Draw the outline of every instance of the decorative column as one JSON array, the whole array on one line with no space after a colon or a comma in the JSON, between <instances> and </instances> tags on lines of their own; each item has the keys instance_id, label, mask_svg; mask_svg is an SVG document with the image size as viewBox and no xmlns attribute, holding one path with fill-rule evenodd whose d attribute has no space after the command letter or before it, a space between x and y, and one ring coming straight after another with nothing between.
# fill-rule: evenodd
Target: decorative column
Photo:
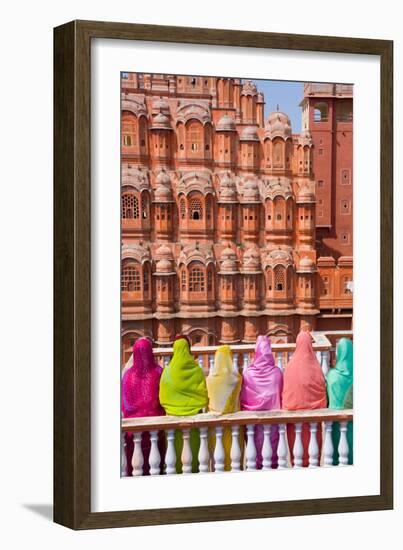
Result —
<instances>
[{"instance_id":1,"label":"decorative column","mask_svg":"<svg viewBox=\"0 0 403 550\"><path fill-rule=\"evenodd\" d=\"M218 230L220 237L224 240L235 240L237 229L237 193L235 184L228 171L221 177L219 187L219 200L217 201L218 207Z\"/></svg>"},{"instance_id":2,"label":"decorative column","mask_svg":"<svg viewBox=\"0 0 403 550\"><path fill-rule=\"evenodd\" d=\"M216 165L226 167L231 167L236 161L236 153L235 146L237 133L236 130L235 120L229 115L223 115L217 123L215 130L215 139L216 143L215 160Z\"/></svg>"},{"instance_id":3,"label":"decorative column","mask_svg":"<svg viewBox=\"0 0 403 550\"><path fill-rule=\"evenodd\" d=\"M300 261L296 271L297 275L297 289L296 297L297 309L300 314L315 314L319 313L316 307L315 282L316 278L316 272L317 270L315 261L311 258L305 255Z\"/></svg>"},{"instance_id":4,"label":"decorative column","mask_svg":"<svg viewBox=\"0 0 403 550\"><path fill-rule=\"evenodd\" d=\"M155 234L157 239L166 240L171 240L172 236L173 226L174 202L170 186L170 179L168 175L165 171L161 171L158 175L156 179L157 186L154 195L154 220Z\"/></svg>"},{"instance_id":5,"label":"decorative column","mask_svg":"<svg viewBox=\"0 0 403 550\"><path fill-rule=\"evenodd\" d=\"M314 250L315 246L315 197L313 187L310 182L304 181L300 186L297 196L296 202L297 206L297 248L300 250Z\"/></svg>"},{"instance_id":6,"label":"decorative column","mask_svg":"<svg viewBox=\"0 0 403 550\"><path fill-rule=\"evenodd\" d=\"M240 145L240 157L238 163L243 170L251 172L255 171L259 167L260 159L260 140L258 135L256 126L245 126L239 139Z\"/></svg>"},{"instance_id":7,"label":"decorative column","mask_svg":"<svg viewBox=\"0 0 403 550\"><path fill-rule=\"evenodd\" d=\"M243 190L243 194L241 202L241 227L243 239L244 241L257 242L259 238L260 226L260 196L258 184L255 179L250 179L244 185Z\"/></svg>"},{"instance_id":8,"label":"decorative column","mask_svg":"<svg viewBox=\"0 0 403 550\"><path fill-rule=\"evenodd\" d=\"M156 266L156 270L153 274L156 280L156 298L157 312L162 313L172 313L174 310L174 281L176 276L176 272L173 267L173 256L170 248L166 245L162 245L155 251Z\"/></svg>"}]
</instances>

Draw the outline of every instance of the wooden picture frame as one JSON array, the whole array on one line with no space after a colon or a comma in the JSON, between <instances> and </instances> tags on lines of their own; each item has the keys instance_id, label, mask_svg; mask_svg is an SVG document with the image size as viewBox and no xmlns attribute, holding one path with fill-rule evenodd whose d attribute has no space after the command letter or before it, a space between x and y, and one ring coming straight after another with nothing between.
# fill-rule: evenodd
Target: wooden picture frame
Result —
<instances>
[{"instance_id":1,"label":"wooden picture frame","mask_svg":"<svg viewBox=\"0 0 403 550\"><path fill-rule=\"evenodd\" d=\"M393 507L393 236L393 45L391 41L354 38L300 35L85 21L72 21L54 30L54 349L54 521L73 529L81 529L181 523L389 509ZM193 507L93 513L90 507L91 458L90 453L91 416L90 365L91 350L90 233L91 207L90 182L90 125L91 39L102 38L248 47L272 49L361 54L380 56L381 74L381 160L381 280L381 394L380 495Z\"/></svg>"}]
</instances>

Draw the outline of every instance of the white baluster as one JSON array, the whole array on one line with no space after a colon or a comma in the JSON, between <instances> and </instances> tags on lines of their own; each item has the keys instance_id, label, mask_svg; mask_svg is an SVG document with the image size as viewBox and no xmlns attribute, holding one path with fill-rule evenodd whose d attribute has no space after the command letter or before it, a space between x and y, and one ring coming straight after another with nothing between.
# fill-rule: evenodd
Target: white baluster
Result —
<instances>
[{"instance_id":1,"label":"white baluster","mask_svg":"<svg viewBox=\"0 0 403 550\"><path fill-rule=\"evenodd\" d=\"M318 361L321 366L322 364L322 360L323 352L319 351L317 351L316 354L317 361Z\"/></svg>"},{"instance_id":2,"label":"white baluster","mask_svg":"<svg viewBox=\"0 0 403 550\"><path fill-rule=\"evenodd\" d=\"M215 431L216 436L216 440L214 452L214 458L215 472L220 472L224 471L224 463L225 453L222 439L223 433L223 428L220 426L216 426Z\"/></svg>"},{"instance_id":3,"label":"white baluster","mask_svg":"<svg viewBox=\"0 0 403 550\"><path fill-rule=\"evenodd\" d=\"M340 426L340 439L338 447L339 459L339 466L344 466L348 465L349 447L347 437L347 421L339 422Z\"/></svg>"},{"instance_id":4,"label":"white baluster","mask_svg":"<svg viewBox=\"0 0 403 550\"><path fill-rule=\"evenodd\" d=\"M334 448L332 438L332 428L333 422L327 421L325 424L325 429L324 452L324 466L327 467L333 466L333 460Z\"/></svg>"},{"instance_id":5,"label":"white baluster","mask_svg":"<svg viewBox=\"0 0 403 550\"><path fill-rule=\"evenodd\" d=\"M208 435L208 430L205 426L199 429L200 435L200 446L198 455L199 467L199 471L204 473L209 471L209 461L210 457L208 447L208 443L207 439Z\"/></svg>"},{"instance_id":6,"label":"white baluster","mask_svg":"<svg viewBox=\"0 0 403 550\"><path fill-rule=\"evenodd\" d=\"M151 446L149 458L150 475L156 475L160 474L160 466L161 458L160 453L158 447L158 430L154 430L150 432Z\"/></svg>"},{"instance_id":7,"label":"white baluster","mask_svg":"<svg viewBox=\"0 0 403 550\"><path fill-rule=\"evenodd\" d=\"M169 363L169 358L168 356L164 356L163 359L163 366L166 367Z\"/></svg>"},{"instance_id":8,"label":"white baluster","mask_svg":"<svg viewBox=\"0 0 403 550\"><path fill-rule=\"evenodd\" d=\"M244 353L243 356L243 370L247 370L249 363L249 355L248 353Z\"/></svg>"},{"instance_id":9,"label":"white baluster","mask_svg":"<svg viewBox=\"0 0 403 550\"><path fill-rule=\"evenodd\" d=\"M319 449L316 436L317 432L317 423L312 422L314 423L310 423L310 439L308 448L309 458L309 468L316 468L318 465Z\"/></svg>"},{"instance_id":10,"label":"white baluster","mask_svg":"<svg viewBox=\"0 0 403 550\"><path fill-rule=\"evenodd\" d=\"M268 424L263 426L263 444L262 448L263 470L270 470L272 463L272 449L270 437L271 431L271 426L272 425Z\"/></svg>"},{"instance_id":11,"label":"white baluster","mask_svg":"<svg viewBox=\"0 0 403 550\"><path fill-rule=\"evenodd\" d=\"M124 477L127 475L127 470L126 449L126 444L125 437L124 433L122 433L121 444L121 476Z\"/></svg>"},{"instance_id":12,"label":"white baluster","mask_svg":"<svg viewBox=\"0 0 403 550\"><path fill-rule=\"evenodd\" d=\"M256 449L254 439L254 425L247 425L247 433L246 456L246 468L248 471L252 471L256 470Z\"/></svg>"},{"instance_id":13,"label":"white baluster","mask_svg":"<svg viewBox=\"0 0 403 550\"><path fill-rule=\"evenodd\" d=\"M167 448L165 456L166 474L176 474L176 455L175 448L174 444L175 430L172 429L167 431Z\"/></svg>"},{"instance_id":14,"label":"white baluster","mask_svg":"<svg viewBox=\"0 0 403 550\"><path fill-rule=\"evenodd\" d=\"M200 367L203 369L203 355L199 355L198 358L198 362Z\"/></svg>"},{"instance_id":15,"label":"white baluster","mask_svg":"<svg viewBox=\"0 0 403 550\"><path fill-rule=\"evenodd\" d=\"M233 371L237 373L239 369L238 368L238 355L239 354L235 353L233 355Z\"/></svg>"},{"instance_id":16,"label":"white baluster","mask_svg":"<svg viewBox=\"0 0 403 550\"><path fill-rule=\"evenodd\" d=\"M213 371L214 367L214 355L209 355L209 373L210 375Z\"/></svg>"},{"instance_id":17,"label":"white baluster","mask_svg":"<svg viewBox=\"0 0 403 550\"><path fill-rule=\"evenodd\" d=\"M232 431L232 439L230 455L231 461L231 471L240 471L241 450L239 443L239 426L233 425L231 429Z\"/></svg>"},{"instance_id":18,"label":"white baluster","mask_svg":"<svg viewBox=\"0 0 403 550\"><path fill-rule=\"evenodd\" d=\"M183 473L191 473L192 469L192 453L190 445L190 431L191 430L187 429L182 430L183 436L183 447L181 457L182 465L182 469Z\"/></svg>"},{"instance_id":19,"label":"white baluster","mask_svg":"<svg viewBox=\"0 0 403 550\"><path fill-rule=\"evenodd\" d=\"M286 424L279 424L279 440L277 452L278 458L278 468L283 469L287 468L287 453L286 430Z\"/></svg>"},{"instance_id":20,"label":"white baluster","mask_svg":"<svg viewBox=\"0 0 403 550\"><path fill-rule=\"evenodd\" d=\"M282 372L284 371L283 366L283 357L281 352L280 351L277 355L277 366Z\"/></svg>"},{"instance_id":21,"label":"white baluster","mask_svg":"<svg viewBox=\"0 0 403 550\"><path fill-rule=\"evenodd\" d=\"M303 467L303 455L304 451L303 446L301 433L302 431L302 423L295 423L295 440L293 448L294 462L294 467L298 469Z\"/></svg>"},{"instance_id":22,"label":"white baluster","mask_svg":"<svg viewBox=\"0 0 403 550\"><path fill-rule=\"evenodd\" d=\"M328 351L324 351L326 352L322 352L322 363L321 365L323 374L326 379L326 377L330 369L330 352Z\"/></svg>"},{"instance_id":23,"label":"white baluster","mask_svg":"<svg viewBox=\"0 0 403 550\"><path fill-rule=\"evenodd\" d=\"M141 476L143 473L143 467L144 461L142 449L141 445L141 441L142 433L140 432L134 432L134 449L132 459L132 465L133 469L132 476Z\"/></svg>"}]
</instances>

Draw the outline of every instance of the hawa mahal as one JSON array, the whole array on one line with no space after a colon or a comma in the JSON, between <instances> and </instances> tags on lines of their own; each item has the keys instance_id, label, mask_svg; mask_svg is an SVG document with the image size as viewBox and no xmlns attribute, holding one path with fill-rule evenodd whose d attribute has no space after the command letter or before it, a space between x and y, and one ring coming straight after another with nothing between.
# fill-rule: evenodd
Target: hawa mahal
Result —
<instances>
[{"instance_id":1,"label":"hawa mahal","mask_svg":"<svg viewBox=\"0 0 403 550\"><path fill-rule=\"evenodd\" d=\"M256 342L257 334L268 334L273 342L293 342L302 326L308 324L314 330L348 330L352 328L352 281L353 277L352 206L353 100L351 85L306 83L301 104L302 132L294 135L288 115L278 110L264 117L264 97L254 82L237 79L155 74L121 73L121 232L122 363L131 355L133 341L141 335L151 336L159 347L170 346L176 333L186 333L194 346Z\"/></svg>"}]
</instances>

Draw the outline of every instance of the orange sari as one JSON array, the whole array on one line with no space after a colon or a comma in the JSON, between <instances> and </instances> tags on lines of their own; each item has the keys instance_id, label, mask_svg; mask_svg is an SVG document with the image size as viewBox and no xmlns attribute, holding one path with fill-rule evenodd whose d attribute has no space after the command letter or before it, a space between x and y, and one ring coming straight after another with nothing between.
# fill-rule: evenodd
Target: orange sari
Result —
<instances>
[{"instance_id":1,"label":"orange sari","mask_svg":"<svg viewBox=\"0 0 403 550\"><path fill-rule=\"evenodd\" d=\"M312 348L311 337L309 333L305 331L301 331L298 335L296 342L296 349L285 370L284 375L284 385L282 401L282 405L285 410L319 409L327 407L326 385L324 377L319 363ZM309 424L304 423L302 427L302 442L304 451L303 456L303 467L309 466L309 460L308 449L310 437L310 431ZM291 423L287 428L288 443L290 451L291 461L294 466L293 448L295 440L295 426ZM321 425L319 423L317 433L317 441L319 449L319 458L321 453L322 441Z\"/></svg>"}]
</instances>

